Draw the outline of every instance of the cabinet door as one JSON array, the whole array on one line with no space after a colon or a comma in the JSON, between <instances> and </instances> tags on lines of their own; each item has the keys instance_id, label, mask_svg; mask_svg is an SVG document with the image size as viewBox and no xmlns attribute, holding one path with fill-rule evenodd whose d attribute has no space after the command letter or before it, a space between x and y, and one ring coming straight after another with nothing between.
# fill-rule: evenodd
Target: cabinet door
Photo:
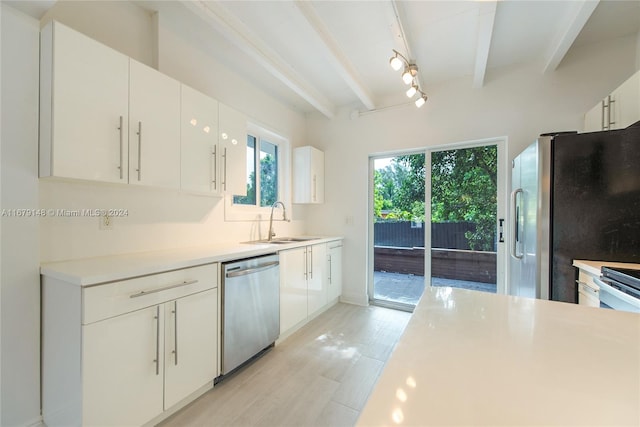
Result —
<instances>
[{"instance_id":1,"label":"cabinet door","mask_svg":"<svg viewBox=\"0 0 640 427\"><path fill-rule=\"evenodd\" d=\"M280 330L281 334L285 332L297 324L305 320L307 316L307 281L306 276L307 254L306 247L281 251L279 255L280 267Z\"/></svg>"},{"instance_id":2,"label":"cabinet door","mask_svg":"<svg viewBox=\"0 0 640 427\"><path fill-rule=\"evenodd\" d=\"M612 93L611 97L614 101L611 106L613 119L611 120L616 122L610 127L613 129L623 129L640 120L640 71L627 80Z\"/></svg>"},{"instance_id":3,"label":"cabinet door","mask_svg":"<svg viewBox=\"0 0 640 427\"><path fill-rule=\"evenodd\" d=\"M324 153L316 148L309 146L296 148L294 151L294 163L293 165L295 178L293 184L294 196L294 203L324 203Z\"/></svg>"},{"instance_id":4,"label":"cabinet door","mask_svg":"<svg viewBox=\"0 0 640 427\"><path fill-rule=\"evenodd\" d=\"M324 203L324 154L322 151L314 149L311 159L311 199L311 203Z\"/></svg>"},{"instance_id":5,"label":"cabinet door","mask_svg":"<svg viewBox=\"0 0 640 427\"><path fill-rule=\"evenodd\" d=\"M311 315L325 307L328 301L328 282L326 272L327 244L318 244L307 247L307 257L309 261L307 263L307 276L308 314Z\"/></svg>"},{"instance_id":6,"label":"cabinet door","mask_svg":"<svg viewBox=\"0 0 640 427\"><path fill-rule=\"evenodd\" d=\"M214 99L207 96L183 84L181 90L181 188L185 190L206 193L216 194L220 192L219 171L219 160L220 156L217 144L218 140L218 102Z\"/></svg>"},{"instance_id":7,"label":"cabinet door","mask_svg":"<svg viewBox=\"0 0 640 427\"><path fill-rule=\"evenodd\" d=\"M127 57L57 22L51 22L41 33L41 102L40 175L113 182L127 182L127 164L128 83L129 65Z\"/></svg>"},{"instance_id":8,"label":"cabinet door","mask_svg":"<svg viewBox=\"0 0 640 427\"><path fill-rule=\"evenodd\" d=\"M130 59L130 85L129 96L130 100L129 145L129 183L170 188L179 188L180 182L180 83L145 65Z\"/></svg>"},{"instance_id":9,"label":"cabinet door","mask_svg":"<svg viewBox=\"0 0 640 427\"><path fill-rule=\"evenodd\" d=\"M141 425L163 412L163 355L164 337L162 331L164 314L159 305L90 324L82 327L82 348L83 425Z\"/></svg>"},{"instance_id":10,"label":"cabinet door","mask_svg":"<svg viewBox=\"0 0 640 427\"><path fill-rule=\"evenodd\" d=\"M219 105L219 145L221 161L220 180L222 192L231 195L246 195L247 189L246 163L247 161L247 119L243 114L221 103Z\"/></svg>"},{"instance_id":11,"label":"cabinet door","mask_svg":"<svg viewBox=\"0 0 640 427\"><path fill-rule=\"evenodd\" d=\"M600 102L585 114L584 132L592 132L599 131L603 130L603 122L604 118L603 113L603 104L604 103Z\"/></svg>"},{"instance_id":12,"label":"cabinet door","mask_svg":"<svg viewBox=\"0 0 640 427\"><path fill-rule=\"evenodd\" d=\"M217 375L217 294L217 289L213 289L185 297L165 304L165 387L164 408L168 409L214 379Z\"/></svg>"},{"instance_id":13,"label":"cabinet door","mask_svg":"<svg viewBox=\"0 0 640 427\"><path fill-rule=\"evenodd\" d=\"M329 244L328 266L329 270L328 275L328 301L330 302L341 296L342 290L342 245L335 244Z\"/></svg>"}]
</instances>

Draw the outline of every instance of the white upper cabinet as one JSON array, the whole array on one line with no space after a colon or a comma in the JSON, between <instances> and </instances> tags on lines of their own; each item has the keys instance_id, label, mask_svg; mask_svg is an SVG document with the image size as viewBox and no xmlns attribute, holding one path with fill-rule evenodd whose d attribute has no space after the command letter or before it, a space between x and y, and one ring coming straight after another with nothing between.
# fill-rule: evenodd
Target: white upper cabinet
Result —
<instances>
[{"instance_id":1,"label":"white upper cabinet","mask_svg":"<svg viewBox=\"0 0 640 427\"><path fill-rule=\"evenodd\" d=\"M640 70L626 81L612 93L612 99L615 101L612 105L611 110L615 123L611 129L620 129L625 128L634 123L640 120Z\"/></svg>"},{"instance_id":2,"label":"white upper cabinet","mask_svg":"<svg viewBox=\"0 0 640 427\"><path fill-rule=\"evenodd\" d=\"M324 153L316 148L309 146L294 148L294 176L293 189L294 193L293 200L294 203L324 203Z\"/></svg>"},{"instance_id":3,"label":"white upper cabinet","mask_svg":"<svg viewBox=\"0 0 640 427\"><path fill-rule=\"evenodd\" d=\"M40 176L70 178L109 182L115 182L173 188L178 188L180 183L180 83L57 22L50 22L41 32L40 162Z\"/></svg>"},{"instance_id":4,"label":"white upper cabinet","mask_svg":"<svg viewBox=\"0 0 640 427\"><path fill-rule=\"evenodd\" d=\"M632 76L594 107L585 114L585 119L584 132L607 130L622 129L640 120L640 70Z\"/></svg>"},{"instance_id":5,"label":"white upper cabinet","mask_svg":"<svg viewBox=\"0 0 640 427\"><path fill-rule=\"evenodd\" d=\"M129 90L129 183L159 187L178 188L180 183L180 83L161 73L136 61L130 59Z\"/></svg>"},{"instance_id":6,"label":"white upper cabinet","mask_svg":"<svg viewBox=\"0 0 640 427\"><path fill-rule=\"evenodd\" d=\"M181 119L181 186L183 190L201 193L219 194L221 190L220 179L220 151L218 145L218 102L211 98L187 86L182 85Z\"/></svg>"},{"instance_id":7,"label":"white upper cabinet","mask_svg":"<svg viewBox=\"0 0 640 427\"><path fill-rule=\"evenodd\" d=\"M57 22L51 22L41 31L40 168L40 176L52 176L112 182L127 182L128 153L127 144L129 72L129 58Z\"/></svg>"},{"instance_id":8,"label":"white upper cabinet","mask_svg":"<svg viewBox=\"0 0 640 427\"><path fill-rule=\"evenodd\" d=\"M221 192L232 195L246 195L247 191L246 160L247 162L247 119L245 115L223 104L219 103L219 119L218 140L221 159L220 178Z\"/></svg>"}]
</instances>

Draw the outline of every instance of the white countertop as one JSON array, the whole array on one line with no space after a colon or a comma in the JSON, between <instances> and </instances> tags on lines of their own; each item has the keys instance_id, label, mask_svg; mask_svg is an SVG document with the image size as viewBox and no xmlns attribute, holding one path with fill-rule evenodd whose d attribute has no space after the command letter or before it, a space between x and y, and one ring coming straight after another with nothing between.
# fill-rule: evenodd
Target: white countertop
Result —
<instances>
[{"instance_id":1,"label":"white countertop","mask_svg":"<svg viewBox=\"0 0 640 427\"><path fill-rule=\"evenodd\" d=\"M42 264L40 268L41 275L59 279L80 286L87 286L151 274L216 262L221 262L273 253L283 250L315 244L319 244L342 239L341 237L323 237L308 241L277 244L227 243L200 247L160 251L155 251L89 258Z\"/></svg>"},{"instance_id":2,"label":"white countertop","mask_svg":"<svg viewBox=\"0 0 640 427\"><path fill-rule=\"evenodd\" d=\"M574 260L572 265L591 274L599 277L601 273L601 266L635 269L640 269L640 264L631 263L611 262L602 261L586 260Z\"/></svg>"},{"instance_id":3,"label":"white countertop","mask_svg":"<svg viewBox=\"0 0 640 427\"><path fill-rule=\"evenodd\" d=\"M426 425L563 425L605 425L609 426L640 425L640 314L593 308L563 303L506 296L444 287L427 288L406 329L384 370L358 421L359 426Z\"/></svg>"}]
</instances>

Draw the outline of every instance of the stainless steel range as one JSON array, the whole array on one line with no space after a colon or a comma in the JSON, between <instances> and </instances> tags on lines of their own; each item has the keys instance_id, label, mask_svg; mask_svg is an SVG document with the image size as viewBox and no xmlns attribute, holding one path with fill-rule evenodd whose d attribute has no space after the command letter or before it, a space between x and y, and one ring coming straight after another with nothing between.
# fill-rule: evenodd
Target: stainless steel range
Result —
<instances>
[{"instance_id":1,"label":"stainless steel range","mask_svg":"<svg viewBox=\"0 0 640 427\"><path fill-rule=\"evenodd\" d=\"M598 284L600 288L599 293L601 307L625 311L640 312L640 270L603 266L601 269L602 274Z\"/></svg>"}]
</instances>

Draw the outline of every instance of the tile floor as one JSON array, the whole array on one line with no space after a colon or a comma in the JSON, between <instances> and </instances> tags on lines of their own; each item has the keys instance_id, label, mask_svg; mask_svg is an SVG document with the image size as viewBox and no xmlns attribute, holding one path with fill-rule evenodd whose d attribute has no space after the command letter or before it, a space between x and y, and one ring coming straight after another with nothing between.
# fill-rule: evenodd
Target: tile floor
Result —
<instances>
[{"instance_id":1,"label":"tile floor","mask_svg":"<svg viewBox=\"0 0 640 427\"><path fill-rule=\"evenodd\" d=\"M316 318L243 370L219 383L215 388L160 425L164 426L353 426L394 347L409 321L410 313L374 306L364 307L339 303Z\"/></svg>"}]
</instances>

